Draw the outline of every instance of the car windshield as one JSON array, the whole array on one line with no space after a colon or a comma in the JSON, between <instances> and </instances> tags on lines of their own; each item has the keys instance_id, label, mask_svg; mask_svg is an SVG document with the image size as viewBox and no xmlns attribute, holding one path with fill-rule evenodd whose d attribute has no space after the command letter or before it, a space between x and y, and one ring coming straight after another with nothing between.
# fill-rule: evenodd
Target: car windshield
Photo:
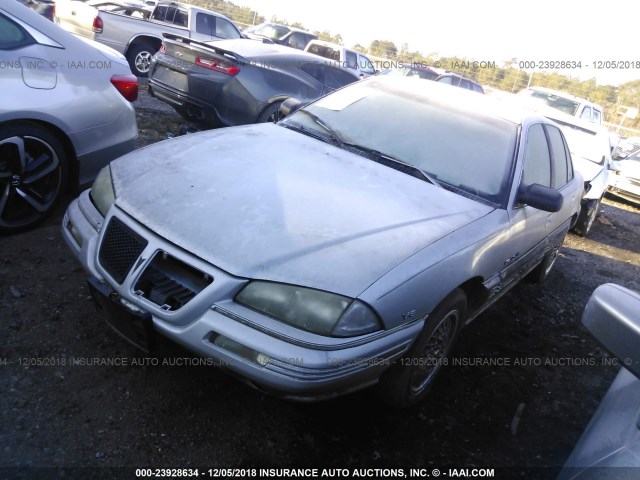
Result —
<instances>
[{"instance_id":1,"label":"car windshield","mask_svg":"<svg viewBox=\"0 0 640 480\"><path fill-rule=\"evenodd\" d=\"M524 96L528 96L534 101L555 109L574 117L579 107L579 103L570 99L548 92L531 89L526 89L519 93Z\"/></svg>"},{"instance_id":2,"label":"car windshield","mask_svg":"<svg viewBox=\"0 0 640 480\"><path fill-rule=\"evenodd\" d=\"M444 88L426 81L424 87L410 80L385 77L360 82L321 99L305 108L322 122L322 127L309 115L299 112L285 119L282 124L302 127L306 130L317 130L319 135L325 134L330 141L338 134L341 145L353 145L388 156L412 166L426 173L444 187L465 195L484 200L495 205L503 205L506 198L518 131L517 124L484 114L460 101L453 102L441 101L439 94L451 96L450 92L439 92ZM421 94L426 87L439 89L435 94ZM323 126L331 128L331 136Z\"/></svg>"}]
</instances>

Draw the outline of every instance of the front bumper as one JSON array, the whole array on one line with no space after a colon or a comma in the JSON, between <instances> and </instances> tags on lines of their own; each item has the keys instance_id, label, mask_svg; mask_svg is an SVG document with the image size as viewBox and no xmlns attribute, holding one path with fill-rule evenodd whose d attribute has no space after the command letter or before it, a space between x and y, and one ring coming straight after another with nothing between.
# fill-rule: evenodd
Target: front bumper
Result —
<instances>
[{"instance_id":1,"label":"front bumper","mask_svg":"<svg viewBox=\"0 0 640 480\"><path fill-rule=\"evenodd\" d=\"M319 400L333 397L375 384L383 372L397 359L404 355L422 329L424 318L391 330L350 338L330 338L302 331L237 304L233 299L248 280L231 275L190 255L149 231L114 206L108 219L102 220L89 198L86 191L70 205L65 215L62 229L65 240L85 268L93 277L94 290L102 291L102 298L118 304L108 311L119 316L146 318L153 331L174 341L200 356L213 359L213 364L221 367L258 389L287 398L299 400ZM138 283L158 251L212 276L213 281L186 304L174 311L163 309L140 293ZM119 220L148 241L136 264L120 283L113 279L98 260L100 244L105 236L105 228L115 212ZM122 317L108 322L127 339L138 345L128 328L122 328Z\"/></svg>"},{"instance_id":2,"label":"front bumper","mask_svg":"<svg viewBox=\"0 0 640 480\"><path fill-rule=\"evenodd\" d=\"M608 189L609 192L624 199L637 204L640 205L640 181L632 180L620 175L611 176L612 180L611 184Z\"/></svg>"}]
</instances>

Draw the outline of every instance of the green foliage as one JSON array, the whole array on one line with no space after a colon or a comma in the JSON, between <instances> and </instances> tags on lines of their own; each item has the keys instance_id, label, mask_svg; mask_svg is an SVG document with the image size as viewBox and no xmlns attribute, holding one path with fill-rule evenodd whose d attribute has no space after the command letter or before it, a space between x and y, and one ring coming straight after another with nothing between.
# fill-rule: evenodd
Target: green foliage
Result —
<instances>
[{"instance_id":1,"label":"green foliage","mask_svg":"<svg viewBox=\"0 0 640 480\"><path fill-rule=\"evenodd\" d=\"M258 24L264 22L265 18L253 10L248 7L241 7L228 0L180 0L187 3L218 12L228 17L236 23L240 28L244 28L246 26Z\"/></svg>"},{"instance_id":2,"label":"green foliage","mask_svg":"<svg viewBox=\"0 0 640 480\"><path fill-rule=\"evenodd\" d=\"M374 40L370 46L369 53L375 56L384 57L394 59L398 56L398 50L396 46L393 42L386 40Z\"/></svg>"}]
</instances>

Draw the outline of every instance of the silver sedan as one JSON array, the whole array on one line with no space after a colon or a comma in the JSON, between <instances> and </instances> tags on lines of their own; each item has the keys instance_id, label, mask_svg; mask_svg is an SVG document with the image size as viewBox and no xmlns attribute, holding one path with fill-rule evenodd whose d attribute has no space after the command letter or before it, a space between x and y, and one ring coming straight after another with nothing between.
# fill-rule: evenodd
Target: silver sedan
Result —
<instances>
[{"instance_id":1,"label":"silver sedan","mask_svg":"<svg viewBox=\"0 0 640 480\"><path fill-rule=\"evenodd\" d=\"M18 2L5 0L0 6L0 90L2 94L0 105L0 233L11 233L32 227L49 213L65 188L77 189L78 185L89 185L100 169L110 161L134 148L137 135L135 113L131 102L136 99L138 84L123 56L111 49L68 33Z\"/></svg>"},{"instance_id":2,"label":"silver sedan","mask_svg":"<svg viewBox=\"0 0 640 480\"><path fill-rule=\"evenodd\" d=\"M404 78L374 77L342 89L292 113L281 122L220 129L166 141L125 156L101 171L93 186L69 206L62 227L66 242L91 275L90 286L97 304L108 313L108 322L130 342L149 351L158 334L171 338L259 389L296 399L323 399L376 384L389 403L403 407L422 400L449 354L460 329L526 275L540 282L548 275L566 233L579 212L583 181L573 170L562 132L545 118L507 109L480 95L432 82Z\"/></svg>"}]
</instances>

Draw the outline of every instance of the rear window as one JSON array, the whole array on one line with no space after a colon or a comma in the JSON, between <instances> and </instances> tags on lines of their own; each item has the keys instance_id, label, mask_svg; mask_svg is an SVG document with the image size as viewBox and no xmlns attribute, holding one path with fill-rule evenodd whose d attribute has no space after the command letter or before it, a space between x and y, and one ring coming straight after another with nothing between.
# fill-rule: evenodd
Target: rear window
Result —
<instances>
[{"instance_id":1,"label":"rear window","mask_svg":"<svg viewBox=\"0 0 640 480\"><path fill-rule=\"evenodd\" d=\"M308 52L318 55L331 60L339 61L340 59L339 51L333 47L315 44L311 44L308 49Z\"/></svg>"}]
</instances>

